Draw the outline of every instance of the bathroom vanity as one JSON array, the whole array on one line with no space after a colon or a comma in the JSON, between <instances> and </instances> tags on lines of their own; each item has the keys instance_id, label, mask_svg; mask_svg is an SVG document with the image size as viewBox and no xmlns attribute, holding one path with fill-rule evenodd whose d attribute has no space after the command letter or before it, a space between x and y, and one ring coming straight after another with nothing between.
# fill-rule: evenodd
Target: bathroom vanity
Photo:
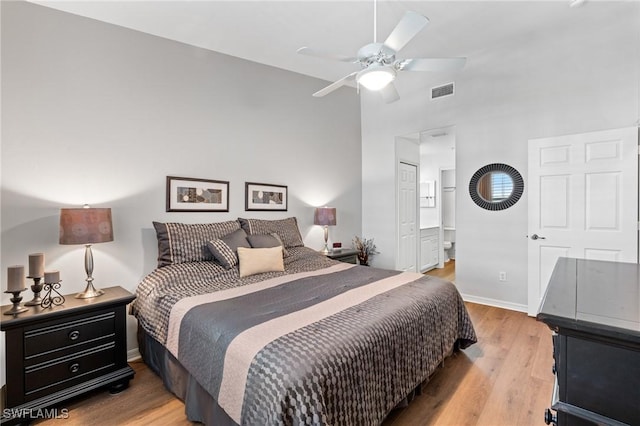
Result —
<instances>
[{"instance_id":1,"label":"bathroom vanity","mask_svg":"<svg viewBox=\"0 0 640 426\"><path fill-rule=\"evenodd\" d=\"M420 233L420 272L425 272L438 266L439 260L439 227L431 227L421 228Z\"/></svg>"}]
</instances>

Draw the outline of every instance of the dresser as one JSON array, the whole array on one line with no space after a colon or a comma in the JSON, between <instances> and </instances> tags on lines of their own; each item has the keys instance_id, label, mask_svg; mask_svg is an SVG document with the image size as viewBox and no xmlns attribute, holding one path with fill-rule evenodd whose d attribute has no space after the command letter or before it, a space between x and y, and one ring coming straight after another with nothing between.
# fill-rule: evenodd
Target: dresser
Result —
<instances>
[{"instance_id":1,"label":"dresser","mask_svg":"<svg viewBox=\"0 0 640 426\"><path fill-rule=\"evenodd\" d=\"M552 372L557 376L550 407L545 414L545 423L560 425L640 425L640 266L636 264L560 258L555 267L537 317L552 330L554 366Z\"/></svg>"},{"instance_id":2,"label":"dresser","mask_svg":"<svg viewBox=\"0 0 640 426\"><path fill-rule=\"evenodd\" d=\"M105 288L102 296L89 299L76 299L73 294L65 296L65 304L51 308L30 307L28 311L15 316L2 315L1 330L5 332L6 346L6 399L2 420L3 424L26 419L42 410L94 389L107 387L114 393L126 388L134 372L127 362L126 337L126 305L134 299L134 295L120 287ZM6 311L10 306L2 306L2 312Z\"/></svg>"}]
</instances>

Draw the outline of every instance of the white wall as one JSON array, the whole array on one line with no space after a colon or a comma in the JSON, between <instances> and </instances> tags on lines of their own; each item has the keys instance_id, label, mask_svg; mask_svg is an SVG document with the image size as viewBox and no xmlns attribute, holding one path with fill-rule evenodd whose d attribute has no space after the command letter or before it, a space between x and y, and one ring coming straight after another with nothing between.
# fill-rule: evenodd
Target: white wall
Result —
<instances>
[{"instance_id":1,"label":"white wall","mask_svg":"<svg viewBox=\"0 0 640 426\"><path fill-rule=\"evenodd\" d=\"M386 106L375 94L365 93L361 96L363 150L363 232L376 240L381 253L375 260L375 266L394 267L394 228L395 210L387 200L393 199L394 137L449 125L456 125L457 216L456 284L462 293L477 300L527 310L527 189L517 205L500 212L482 210L473 203L466 189L473 173L484 164L499 162L514 166L527 181L527 141L532 138L630 126L636 124L640 116L640 2L595 2L588 3L573 15L582 20L524 35L521 40L505 40L504 44L489 46L478 52L452 52L453 55L468 55L467 67L456 75L417 73L401 73L396 81L401 100ZM429 101L428 88L451 81L456 81L456 96L435 101ZM498 282L498 271L507 271L508 282Z\"/></svg>"},{"instance_id":2,"label":"white wall","mask_svg":"<svg viewBox=\"0 0 640 426\"><path fill-rule=\"evenodd\" d=\"M306 245L319 249L323 246L322 229L313 225L313 207L327 204L337 208L338 225L331 229L332 240L349 244L354 235L361 233L361 147L359 99L351 89L342 89L325 98L311 98L311 94L324 86L326 82L23 2L2 2L2 46L1 257L3 265L26 264L30 252L45 252L48 270L60 269L64 293L73 293L84 289L83 247L58 245L59 209L88 203L95 207L112 207L115 242L93 245L96 287L119 285L133 292L141 278L156 266L157 249L151 221L210 222L246 217L279 218L297 216ZM230 213L165 213L165 177L169 175L225 180L230 182ZM289 212L244 212L244 185L248 181L289 185ZM135 321L129 317L129 349L135 348ZM1 301L9 303L4 292Z\"/></svg>"}]
</instances>

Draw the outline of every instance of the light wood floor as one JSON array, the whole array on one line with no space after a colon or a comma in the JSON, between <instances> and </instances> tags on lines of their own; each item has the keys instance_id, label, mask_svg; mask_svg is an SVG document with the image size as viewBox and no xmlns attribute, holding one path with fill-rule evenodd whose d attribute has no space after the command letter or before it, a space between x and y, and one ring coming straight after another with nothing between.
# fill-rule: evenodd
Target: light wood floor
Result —
<instances>
[{"instance_id":1,"label":"light wood floor","mask_svg":"<svg viewBox=\"0 0 640 426\"><path fill-rule=\"evenodd\" d=\"M406 408L391 413L384 425L402 426L417 425L544 425L543 418L544 410L549 406L553 387L551 333L546 326L525 314L477 304L466 303L479 339L478 343L446 360L444 368L437 372L423 390L423 394L418 397Z\"/></svg>"},{"instance_id":2,"label":"light wood floor","mask_svg":"<svg viewBox=\"0 0 640 426\"><path fill-rule=\"evenodd\" d=\"M444 268L435 268L425 273L427 275L435 276L446 280L455 283L455 260L451 260L444 263Z\"/></svg>"},{"instance_id":3,"label":"light wood floor","mask_svg":"<svg viewBox=\"0 0 640 426\"><path fill-rule=\"evenodd\" d=\"M543 413L549 404L553 387L551 334L546 326L525 314L467 302L467 306L480 342L447 359L443 368L439 369L424 388L422 395L416 397L408 407L391 412L383 426L452 425L506 425L543 425ZM64 420L45 420L37 424L66 426L83 425L193 425L186 418L183 404L163 387L161 380L140 361L130 363L137 373L128 389L114 396L105 391L98 391L64 405L69 409L69 418Z\"/></svg>"}]
</instances>

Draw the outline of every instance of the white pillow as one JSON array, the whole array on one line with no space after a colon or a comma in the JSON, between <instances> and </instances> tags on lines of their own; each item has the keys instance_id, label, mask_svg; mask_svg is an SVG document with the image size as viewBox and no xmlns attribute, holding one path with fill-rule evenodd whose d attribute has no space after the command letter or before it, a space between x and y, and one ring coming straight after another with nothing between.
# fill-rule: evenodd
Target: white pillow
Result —
<instances>
[{"instance_id":1,"label":"white pillow","mask_svg":"<svg viewBox=\"0 0 640 426\"><path fill-rule=\"evenodd\" d=\"M265 248L250 248L238 247L239 269L241 278L244 277L260 273L269 272L284 271L284 265L282 247L278 245L277 247Z\"/></svg>"}]
</instances>

